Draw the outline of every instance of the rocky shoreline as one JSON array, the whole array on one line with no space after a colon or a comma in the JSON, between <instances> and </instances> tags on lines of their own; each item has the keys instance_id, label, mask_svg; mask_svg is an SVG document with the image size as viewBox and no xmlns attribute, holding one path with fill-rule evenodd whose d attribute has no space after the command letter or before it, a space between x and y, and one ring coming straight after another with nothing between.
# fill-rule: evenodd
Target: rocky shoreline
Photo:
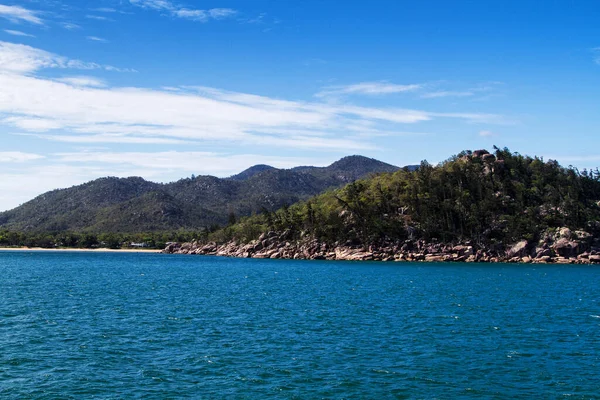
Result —
<instances>
[{"instance_id":1,"label":"rocky shoreline","mask_svg":"<svg viewBox=\"0 0 600 400\"><path fill-rule=\"evenodd\" d=\"M526 263L589 264L600 263L600 242L585 231L571 231L567 227L543 234L542 239L534 243L523 240L507 248L484 249L468 242L457 244L429 243L422 240L411 240L395 243L388 243L378 246L354 246L349 243L342 244L336 243L331 245L312 238L306 238L299 240L290 240L288 231L282 233L270 232L262 234L259 239L244 244L233 241L224 244L195 242L181 243L171 243L161 252L169 254L209 255L244 258L365 261L413 261L436 262L491 262Z\"/></svg>"}]
</instances>

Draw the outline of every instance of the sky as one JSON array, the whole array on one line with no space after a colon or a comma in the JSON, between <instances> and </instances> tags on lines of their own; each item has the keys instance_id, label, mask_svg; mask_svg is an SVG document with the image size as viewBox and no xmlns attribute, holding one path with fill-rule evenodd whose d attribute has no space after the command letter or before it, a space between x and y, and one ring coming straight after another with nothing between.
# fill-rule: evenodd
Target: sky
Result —
<instances>
[{"instance_id":1,"label":"sky","mask_svg":"<svg viewBox=\"0 0 600 400\"><path fill-rule=\"evenodd\" d=\"M68 187L104 176L138 176L161 183L195 175L230 176L258 163L284 168L302 165L326 166L344 156L359 154L400 166L427 161L436 164L464 150L501 148L591 170L600 166L600 3L596 0L490 1L377 0L365 1L307 0L0 0L0 210L11 209L51 189Z\"/></svg>"}]
</instances>

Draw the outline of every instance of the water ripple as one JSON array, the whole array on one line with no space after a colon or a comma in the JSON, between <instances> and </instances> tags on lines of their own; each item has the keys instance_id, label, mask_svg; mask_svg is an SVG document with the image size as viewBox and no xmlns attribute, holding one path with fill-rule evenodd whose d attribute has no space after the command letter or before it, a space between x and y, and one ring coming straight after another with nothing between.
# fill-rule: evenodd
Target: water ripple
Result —
<instances>
[{"instance_id":1,"label":"water ripple","mask_svg":"<svg viewBox=\"0 0 600 400\"><path fill-rule=\"evenodd\" d=\"M9 252L0 255L0 398L71 399L162 398L366 398L389 399L420 398L598 398L597 372L600 368L600 304L600 270L582 266L443 265L247 260L143 254L105 254Z\"/></svg>"}]
</instances>

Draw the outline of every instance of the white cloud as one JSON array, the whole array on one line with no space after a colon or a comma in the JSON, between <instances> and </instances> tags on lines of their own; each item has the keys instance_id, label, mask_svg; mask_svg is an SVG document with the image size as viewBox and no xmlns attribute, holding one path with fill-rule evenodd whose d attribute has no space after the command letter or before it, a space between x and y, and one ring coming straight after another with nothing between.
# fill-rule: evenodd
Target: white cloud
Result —
<instances>
[{"instance_id":1,"label":"white cloud","mask_svg":"<svg viewBox=\"0 0 600 400\"><path fill-rule=\"evenodd\" d=\"M171 16L202 22L207 22L212 19L217 20L227 18L235 15L238 11L228 8L198 9L191 9L176 5L170 1L166 0L130 0L131 4L148 9L152 9L166 13Z\"/></svg>"},{"instance_id":2,"label":"white cloud","mask_svg":"<svg viewBox=\"0 0 600 400\"><path fill-rule=\"evenodd\" d=\"M415 84L403 85L384 82L365 82L356 84L341 86L330 86L323 88L324 89L314 96L322 98L326 97L357 94L364 95L379 95L392 94L415 91L421 88L423 85Z\"/></svg>"},{"instance_id":3,"label":"white cloud","mask_svg":"<svg viewBox=\"0 0 600 400\"><path fill-rule=\"evenodd\" d=\"M486 130L482 130L479 132L479 136L484 137L488 137L495 136L495 135L492 131Z\"/></svg>"},{"instance_id":4,"label":"white cloud","mask_svg":"<svg viewBox=\"0 0 600 400\"><path fill-rule=\"evenodd\" d=\"M49 130L58 129L62 126L60 123L54 120L45 118L28 117L14 116L15 117L10 117L0 120L3 124L8 125L14 126L21 129L29 131L38 132L44 132Z\"/></svg>"},{"instance_id":5,"label":"white cloud","mask_svg":"<svg viewBox=\"0 0 600 400\"><path fill-rule=\"evenodd\" d=\"M477 100L481 100L490 96L490 92L495 92L502 83L503 82L492 81L490 82L486 82L463 89L454 90L440 89L436 88L439 87L440 83L432 83L424 86L431 91L420 94L420 98L431 99L453 97L459 98L479 96ZM434 90L435 87L437 90Z\"/></svg>"},{"instance_id":6,"label":"white cloud","mask_svg":"<svg viewBox=\"0 0 600 400\"><path fill-rule=\"evenodd\" d=\"M66 64L67 60L42 50L36 49L32 47L24 45L5 42L0 42L0 71L21 72L21 73L32 72L41 68L55 68Z\"/></svg>"},{"instance_id":7,"label":"white cloud","mask_svg":"<svg viewBox=\"0 0 600 400\"><path fill-rule=\"evenodd\" d=\"M86 15L85 18L90 19L101 21L115 21L112 19L104 16L92 15Z\"/></svg>"},{"instance_id":8,"label":"white cloud","mask_svg":"<svg viewBox=\"0 0 600 400\"><path fill-rule=\"evenodd\" d=\"M105 87L106 83L102 80L98 79L94 77L84 76L72 76L70 77L65 77L56 79L57 81L69 84L73 86L88 87Z\"/></svg>"},{"instance_id":9,"label":"white cloud","mask_svg":"<svg viewBox=\"0 0 600 400\"><path fill-rule=\"evenodd\" d=\"M237 14L237 11L234 10L229 8L214 8L208 10L208 13L212 19L220 19L227 18L233 16Z\"/></svg>"},{"instance_id":10,"label":"white cloud","mask_svg":"<svg viewBox=\"0 0 600 400\"><path fill-rule=\"evenodd\" d=\"M21 31L15 30L6 29L3 31L13 36L30 37L35 38L35 36Z\"/></svg>"},{"instance_id":11,"label":"white cloud","mask_svg":"<svg viewBox=\"0 0 600 400\"><path fill-rule=\"evenodd\" d=\"M595 47L597 48L593 48L592 51L594 54L594 60L596 64L600 65L600 47Z\"/></svg>"},{"instance_id":12,"label":"white cloud","mask_svg":"<svg viewBox=\"0 0 600 400\"><path fill-rule=\"evenodd\" d=\"M509 119L501 115L488 113L445 113L431 112L427 114L431 117L447 118L462 119L470 123L477 124L482 124L513 125L517 123L515 120Z\"/></svg>"},{"instance_id":13,"label":"white cloud","mask_svg":"<svg viewBox=\"0 0 600 400\"><path fill-rule=\"evenodd\" d=\"M37 16L37 12L26 9L20 6L9 6L0 4L0 17L2 17L16 23L25 21L30 23L39 25L43 25L43 20Z\"/></svg>"},{"instance_id":14,"label":"white cloud","mask_svg":"<svg viewBox=\"0 0 600 400\"><path fill-rule=\"evenodd\" d=\"M86 38L89 40L98 42L107 43L108 41L106 39L95 36L87 36Z\"/></svg>"},{"instance_id":15,"label":"white cloud","mask_svg":"<svg viewBox=\"0 0 600 400\"><path fill-rule=\"evenodd\" d=\"M466 97L473 96L475 93L472 91L437 91L435 92L425 93L420 96L423 98L432 98L453 97Z\"/></svg>"},{"instance_id":16,"label":"white cloud","mask_svg":"<svg viewBox=\"0 0 600 400\"><path fill-rule=\"evenodd\" d=\"M53 79L34 76L36 71L42 68L114 69L106 66L69 59L27 46L0 42L0 124L35 134L40 138L69 143L139 143L152 144L209 143L227 146L232 144L268 148L308 149L344 152L351 150L357 152L376 147L368 140L381 132L389 134L399 131L398 124L413 124L438 118L452 118L474 123L502 123L502 115L471 113L442 113L396 108L379 108L284 100L205 87L184 87L161 90L130 87L107 87L104 81L85 76L69 76Z\"/></svg>"},{"instance_id":17,"label":"white cloud","mask_svg":"<svg viewBox=\"0 0 600 400\"><path fill-rule=\"evenodd\" d=\"M29 75L39 69L47 67L92 69L97 68L109 69L114 68L65 58L31 47L0 42L0 114L4 114L3 124L31 132L64 131L53 139L67 141L66 137L81 137L80 142L107 142L140 143L143 137L153 144L165 139L196 141L206 141L223 144L243 143L318 149L357 150L374 147L358 134L369 132L397 130L392 124L413 124L437 118L452 118L477 123L499 123L502 116L491 114L465 113L438 113L416 110L393 108L374 108L349 105L334 105L317 102L298 102L202 87L183 88L179 91L135 88L117 88L103 87L103 82L87 77L65 77L54 80Z\"/></svg>"},{"instance_id":18,"label":"white cloud","mask_svg":"<svg viewBox=\"0 0 600 400\"><path fill-rule=\"evenodd\" d=\"M133 70L122 69L111 66L74 60L25 45L0 41L0 72L23 73L30 73L43 68L79 69L86 70L101 69L109 71L119 71L124 72Z\"/></svg>"},{"instance_id":19,"label":"white cloud","mask_svg":"<svg viewBox=\"0 0 600 400\"><path fill-rule=\"evenodd\" d=\"M52 141L67 143L89 144L94 143L107 143L130 144L182 144L191 143L188 141L168 138L152 137L138 137L119 134L108 134L88 135L84 136L78 135L63 135L41 134L19 134L23 136L34 136L41 139Z\"/></svg>"},{"instance_id":20,"label":"white cloud","mask_svg":"<svg viewBox=\"0 0 600 400\"><path fill-rule=\"evenodd\" d=\"M73 23L68 22L65 22L61 23L62 27L68 30L74 30L81 29L81 26L78 25Z\"/></svg>"},{"instance_id":21,"label":"white cloud","mask_svg":"<svg viewBox=\"0 0 600 400\"><path fill-rule=\"evenodd\" d=\"M194 20L204 22L208 21L209 17L208 13L204 10L177 9L172 11L172 15L182 18Z\"/></svg>"},{"instance_id":22,"label":"white cloud","mask_svg":"<svg viewBox=\"0 0 600 400\"><path fill-rule=\"evenodd\" d=\"M20 163L39 159L44 158L44 156L36 154L31 153L27 153L16 151L12 152L0 152L0 163Z\"/></svg>"}]
</instances>

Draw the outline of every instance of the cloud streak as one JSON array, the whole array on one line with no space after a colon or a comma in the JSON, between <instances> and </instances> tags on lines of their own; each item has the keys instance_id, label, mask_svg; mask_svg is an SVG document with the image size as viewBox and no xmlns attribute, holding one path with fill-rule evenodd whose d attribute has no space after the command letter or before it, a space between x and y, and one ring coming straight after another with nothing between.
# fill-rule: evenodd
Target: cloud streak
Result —
<instances>
[{"instance_id":1,"label":"cloud streak","mask_svg":"<svg viewBox=\"0 0 600 400\"><path fill-rule=\"evenodd\" d=\"M4 72L17 73L21 74L34 72L40 69L47 68L72 69L90 70L99 69L108 71L127 72L133 72L134 70L118 68L113 66L81 61L61 56L42 50L25 45L0 41L0 72Z\"/></svg>"},{"instance_id":2,"label":"cloud streak","mask_svg":"<svg viewBox=\"0 0 600 400\"><path fill-rule=\"evenodd\" d=\"M437 91L435 92L425 93L421 95L421 98L433 98L454 97L466 97L473 96L475 93L472 91Z\"/></svg>"},{"instance_id":3,"label":"cloud streak","mask_svg":"<svg viewBox=\"0 0 600 400\"><path fill-rule=\"evenodd\" d=\"M95 36L87 36L86 38L89 40L103 43L107 43L109 41L105 39Z\"/></svg>"},{"instance_id":4,"label":"cloud streak","mask_svg":"<svg viewBox=\"0 0 600 400\"><path fill-rule=\"evenodd\" d=\"M68 30L74 30L81 29L81 26L74 23L66 22L64 22L60 24L62 27Z\"/></svg>"},{"instance_id":5,"label":"cloud streak","mask_svg":"<svg viewBox=\"0 0 600 400\"><path fill-rule=\"evenodd\" d=\"M94 20L103 21L115 21L112 19L104 16L92 15L86 15L85 18Z\"/></svg>"},{"instance_id":6,"label":"cloud streak","mask_svg":"<svg viewBox=\"0 0 600 400\"><path fill-rule=\"evenodd\" d=\"M219 20L231 17L237 14L237 11L229 8L196 9L191 9L176 5L170 1L166 0L130 0L131 4L142 8L151 9L165 13L173 17L181 18L201 22L207 22L211 20Z\"/></svg>"},{"instance_id":7,"label":"cloud streak","mask_svg":"<svg viewBox=\"0 0 600 400\"><path fill-rule=\"evenodd\" d=\"M35 36L21 31L15 30L6 29L3 31L13 36L28 37L35 38Z\"/></svg>"},{"instance_id":8,"label":"cloud streak","mask_svg":"<svg viewBox=\"0 0 600 400\"><path fill-rule=\"evenodd\" d=\"M84 76L69 76L71 77L58 78L57 81L69 84L73 86L80 87L105 87L106 83L102 80L98 79L94 77Z\"/></svg>"},{"instance_id":9,"label":"cloud streak","mask_svg":"<svg viewBox=\"0 0 600 400\"><path fill-rule=\"evenodd\" d=\"M17 23L22 22L26 22L37 25L43 25L44 23L42 19L38 17L38 13L34 11L24 8L20 6L9 6L0 4L0 17L7 19L12 22Z\"/></svg>"},{"instance_id":10,"label":"cloud streak","mask_svg":"<svg viewBox=\"0 0 600 400\"><path fill-rule=\"evenodd\" d=\"M408 92L412 92L422 88L422 85L414 84L403 85L384 82L364 82L356 84L348 85L330 86L326 87L315 95L317 98L333 97L345 95L366 95L373 96L393 94Z\"/></svg>"},{"instance_id":11,"label":"cloud streak","mask_svg":"<svg viewBox=\"0 0 600 400\"><path fill-rule=\"evenodd\" d=\"M36 154L16 151L11 152L0 152L0 163L21 163L44 158L44 156Z\"/></svg>"}]
</instances>

